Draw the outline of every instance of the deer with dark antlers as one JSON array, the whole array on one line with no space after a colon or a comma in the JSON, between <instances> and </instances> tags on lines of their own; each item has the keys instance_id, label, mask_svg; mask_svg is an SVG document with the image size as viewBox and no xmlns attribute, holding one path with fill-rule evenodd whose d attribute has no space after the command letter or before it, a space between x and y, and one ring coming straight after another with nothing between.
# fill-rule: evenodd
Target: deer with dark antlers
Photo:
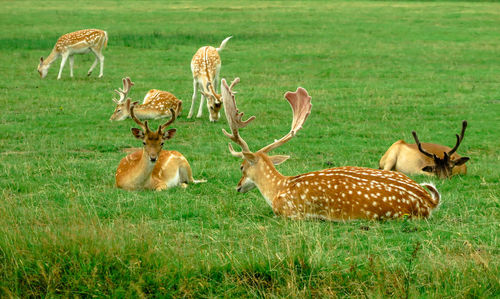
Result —
<instances>
[{"instance_id":1,"label":"deer with dark antlers","mask_svg":"<svg viewBox=\"0 0 500 299\"><path fill-rule=\"evenodd\" d=\"M461 156L455 152L462 143L467 125L467 121L462 121L462 129L460 135L456 134L456 145L452 148L442 145L430 143L421 143L418 138L417 134L414 130L412 134L415 140L416 144L409 144L402 140L397 141L388 149L379 162L380 169L389 170L394 170L408 174L422 174L434 176L441 178L448 178L457 174L466 174L467 170L465 163L471 158Z\"/></svg>"},{"instance_id":2,"label":"deer with dark antlers","mask_svg":"<svg viewBox=\"0 0 500 299\"><path fill-rule=\"evenodd\" d=\"M241 152L236 152L230 143L229 150L232 155L243 160L240 167L242 174L236 190L243 193L257 187L275 214L295 219L307 219L312 218L336 221L342 221L354 219L391 219L403 216L427 218L440 202L440 194L432 184L420 185L401 173L360 167L340 167L311 172L294 176L284 176L274 167L290 157L282 155L269 155L269 152L291 140L302 127L311 110L311 98L305 89L299 87L296 92L286 92L285 97L292 109L293 117L290 133L255 152L250 151L249 147L238 132L256 118L251 117L245 121L241 120L244 115L237 110L233 88L240 81L237 77L229 87L225 79L222 79L222 95L224 108L231 133L222 130L229 139L239 145ZM430 192L429 194L422 186L426 187Z\"/></svg>"},{"instance_id":3,"label":"deer with dark antlers","mask_svg":"<svg viewBox=\"0 0 500 299\"><path fill-rule=\"evenodd\" d=\"M162 149L165 141L172 138L176 134L176 129L165 129L176 120L176 115L172 108L171 115L173 117L164 124L159 126L158 131L151 131L147 121L141 122L135 115L134 111L135 107L132 106L130 112L132 118L142 129L132 128L132 134L138 139L142 140L144 146L142 150L138 150L128 155L120 161L116 173L116 186L123 189L130 190L144 189L161 190L176 186L187 187L187 183L198 183L207 182L204 180L194 180L192 174L191 168L186 158L180 153L176 151L167 151Z\"/></svg>"}]
</instances>

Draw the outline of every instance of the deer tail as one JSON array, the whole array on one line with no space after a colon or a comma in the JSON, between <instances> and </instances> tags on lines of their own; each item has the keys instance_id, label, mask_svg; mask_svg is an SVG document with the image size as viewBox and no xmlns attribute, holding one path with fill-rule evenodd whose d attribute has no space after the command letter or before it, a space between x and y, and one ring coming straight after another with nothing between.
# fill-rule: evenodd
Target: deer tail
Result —
<instances>
[{"instance_id":1,"label":"deer tail","mask_svg":"<svg viewBox=\"0 0 500 299\"><path fill-rule=\"evenodd\" d=\"M232 36L230 36L228 37L222 41L222 42L218 48L216 48L217 53L218 52L222 51L225 47L226 44L229 40L230 38L231 40Z\"/></svg>"}]
</instances>

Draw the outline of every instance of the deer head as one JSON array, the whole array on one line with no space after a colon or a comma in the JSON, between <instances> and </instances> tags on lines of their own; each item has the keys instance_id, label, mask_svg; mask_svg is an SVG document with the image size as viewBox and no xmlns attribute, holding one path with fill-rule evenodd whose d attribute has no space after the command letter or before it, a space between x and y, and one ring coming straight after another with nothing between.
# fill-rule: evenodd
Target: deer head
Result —
<instances>
[{"instance_id":1,"label":"deer head","mask_svg":"<svg viewBox=\"0 0 500 299\"><path fill-rule=\"evenodd\" d=\"M205 90L201 91L201 92L206 99L207 97L207 105L209 112L209 118L211 122L213 122L217 121L220 117L220 110L222 106L221 94L217 94L214 89L211 83L209 81L206 86Z\"/></svg>"},{"instance_id":2,"label":"deer head","mask_svg":"<svg viewBox=\"0 0 500 299\"><path fill-rule=\"evenodd\" d=\"M148 122L146 121L143 123L135 116L134 111L134 104L130 108L130 113L131 117L142 129L134 128L131 129L133 135L138 139L142 140L144 147L144 152L152 163L156 162L164 144L164 141L172 138L176 134L176 129L170 129L165 132L165 128L167 127L175 121L176 117L175 111L170 108L172 117L164 124L159 126L157 131L151 131L148 126Z\"/></svg>"},{"instance_id":3,"label":"deer head","mask_svg":"<svg viewBox=\"0 0 500 299\"><path fill-rule=\"evenodd\" d=\"M37 68L37 70L41 78L45 78L48 72L48 70L50 66L49 64L44 64L44 60L43 56L41 57L40 58L40 62Z\"/></svg>"},{"instance_id":4,"label":"deer head","mask_svg":"<svg viewBox=\"0 0 500 299\"><path fill-rule=\"evenodd\" d=\"M280 139L275 141L256 152L251 152L247 144L242 138L239 133L239 129L246 127L249 123L255 119L255 115L244 121L242 120L243 114L239 112L236 106L233 88L239 81L237 77L228 87L226 80L222 78L222 97L225 109L226 117L232 133L229 133L223 129L223 133L231 140L240 146L242 150L240 153L234 150L231 144L229 144L229 150L232 155L243 159L241 166L242 176L237 187L238 192L247 192L255 187L254 181L256 177L270 170L270 165L277 165L282 163L287 160L290 156L280 155L269 156L268 153L272 150L282 145L288 141L301 129L311 110L311 98L305 89L299 87L296 92L288 92L284 95L292 108L293 116L292 126L290 132Z\"/></svg>"},{"instance_id":5,"label":"deer head","mask_svg":"<svg viewBox=\"0 0 500 299\"><path fill-rule=\"evenodd\" d=\"M453 159L452 156L456 151L463 140L465 131L467 126L467 121L464 120L462 124L462 129L460 135L456 134L456 138L457 140L455 146L448 152L444 152L443 158L438 157L436 154L432 154L428 152L423 149L421 144L415 131L411 132L414 138L418 147L419 151L426 156L432 158L434 162L434 165L429 165L422 168L423 171L433 173L440 178L447 178L452 176L453 167L461 165L467 162L471 158L467 157L461 157L457 159Z\"/></svg>"},{"instance_id":6,"label":"deer head","mask_svg":"<svg viewBox=\"0 0 500 299\"><path fill-rule=\"evenodd\" d=\"M115 91L119 96L119 100L113 98L113 101L116 105L115 111L110 118L111 121L119 121L124 120L131 116L131 99L127 97L129 92L131 88L134 84L129 77L127 77L122 79L123 89L115 89Z\"/></svg>"}]
</instances>

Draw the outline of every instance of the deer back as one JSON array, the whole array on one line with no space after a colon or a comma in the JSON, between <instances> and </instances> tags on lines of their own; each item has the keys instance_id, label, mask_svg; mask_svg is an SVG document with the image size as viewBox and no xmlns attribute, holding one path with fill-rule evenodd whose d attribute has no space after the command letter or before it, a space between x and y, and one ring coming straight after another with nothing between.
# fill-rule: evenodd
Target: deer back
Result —
<instances>
[{"instance_id":1,"label":"deer back","mask_svg":"<svg viewBox=\"0 0 500 299\"><path fill-rule=\"evenodd\" d=\"M396 172L357 167L339 167L300 175L290 178L284 188L276 197L273 203L273 209L279 214L291 217L306 218L318 218L328 220L371 219L382 219L395 218L405 215L412 217L428 217L433 209L439 204L438 196L432 196L421 186L403 174Z\"/></svg>"}]
</instances>

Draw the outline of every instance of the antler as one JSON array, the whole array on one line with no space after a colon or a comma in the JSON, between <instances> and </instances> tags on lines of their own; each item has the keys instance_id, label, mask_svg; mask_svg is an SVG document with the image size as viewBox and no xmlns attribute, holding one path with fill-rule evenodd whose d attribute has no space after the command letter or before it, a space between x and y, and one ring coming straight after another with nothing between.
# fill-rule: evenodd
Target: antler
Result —
<instances>
[{"instance_id":1,"label":"antler","mask_svg":"<svg viewBox=\"0 0 500 299\"><path fill-rule=\"evenodd\" d=\"M163 129L164 129L174 122L176 119L176 114L173 108L170 109L171 114L171 118L164 124L159 126L158 131L159 133L163 131Z\"/></svg>"},{"instance_id":2,"label":"antler","mask_svg":"<svg viewBox=\"0 0 500 299\"><path fill-rule=\"evenodd\" d=\"M127 77L122 79L123 85L123 89L116 89L114 90L120 97L119 101L114 98L113 97L113 101L117 104L121 103L126 100L128 94L130 90L130 89L134 84L129 77Z\"/></svg>"},{"instance_id":3,"label":"antler","mask_svg":"<svg viewBox=\"0 0 500 299\"><path fill-rule=\"evenodd\" d=\"M142 128L144 132L148 132L150 131L148 126L148 122L146 120L144 123L139 120L135 115L134 110L135 106L135 102L130 108L130 114L132 119Z\"/></svg>"},{"instance_id":4,"label":"antler","mask_svg":"<svg viewBox=\"0 0 500 299\"><path fill-rule=\"evenodd\" d=\"M417 145L420 152L427 156L431 158L435 158L436 156L427 152L424 150L423 149L417 135L415 131L412 131L412 134L415 140Z\"/></svg>"},{"instance_id":5,"label":"antler","mask_svg":"<svg viewBox=\"0 0 500 299\"><path fill-rule=\"evenodd\" d=\"M235 78L229 87L225 79L222 79L221 83L222 95L222 99L227 120L232 133L233 134L228 133L226 130L222 129L223 133L230 139L241 147L242 152L236 152L233 148L229 142L229 151L233 156L243 158L243 152L251 152L247 144L241 137L239 134L239 129L246 127L249 123L255 119L255 116L251 116L248 120L242 122L243 112L240 113L237 108L233 88L240 80L239 78Z\"/></svg>"},{"instance_id":6,"label":"antler","mask_svg":"<svg viewBox=\"0 0 500 299\"><path fill-rule=\"evenodd\" d=\"M311 98L308 93L304 88L300 87L294 92L289 92L285 93L285 97L289 103L292 109L293 113L293 119L291 128L290 132L280 139L281 140L276 140L272 143L259 150L266 153L280 146L290 140L299 131L309 115L311 111L312 106L311 102Z\"/></svg>"},{"instance_id":7,"label":"antler","mask_svg":"<svg viewBox=\"0 0 500 299\"><path fill-rule=\"evenodd\" d=\"M450 156L457 150L462 141L464 137L464 134L467 126L467 122L465 119L462 123L462 128L460 136L457 133L456 136L457 140L456 144L448 154Z\"/></svg>"}]
</instances>

